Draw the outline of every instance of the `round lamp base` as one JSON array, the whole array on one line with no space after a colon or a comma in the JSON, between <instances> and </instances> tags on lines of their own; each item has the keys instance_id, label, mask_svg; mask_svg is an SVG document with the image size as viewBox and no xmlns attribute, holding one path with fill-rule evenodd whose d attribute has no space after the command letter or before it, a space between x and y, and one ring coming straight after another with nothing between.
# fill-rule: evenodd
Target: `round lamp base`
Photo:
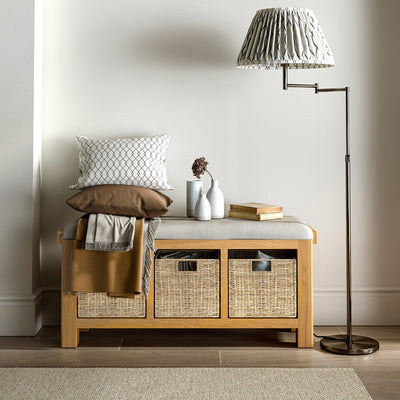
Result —
<instances>
[{"instance_id":1,"label":"round lamp base","mask_svg":"<svg viewBox=\"0 0 400 400\"><path fill-rule=\"evenodd\" d=\"M370 354L376 352L379 348L379 343L374 339L362 336L352 335L352 342L351 344L346 341L347 335L336 335L332 336L329 336L329 339L321 339L320 344L321 348L325 350L330 352L335 353L346 355L361 355Z\"/></svg>"}]
</instances>

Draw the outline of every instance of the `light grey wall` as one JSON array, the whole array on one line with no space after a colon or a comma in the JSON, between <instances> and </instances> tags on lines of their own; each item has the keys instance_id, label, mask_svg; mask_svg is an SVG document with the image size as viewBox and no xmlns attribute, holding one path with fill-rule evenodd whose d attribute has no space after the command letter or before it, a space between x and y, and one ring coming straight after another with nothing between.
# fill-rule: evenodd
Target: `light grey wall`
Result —
<instances>
[{"instance_id":1,"label":"light grey wall","mask_svg":"<svg viewBox=\"0 0 400 400\"><path fill-rule=\"evenodd\" d=\"M145 2L128 0L45 0L44 31L44 116L43 154L42 237L43 258L41 271L43 284L50 288L58 287L60 278L60 250L55 242L57 229L80 215L63 203L73 193L66 188L77 179L77 155L74 145L74 135L110 137L154 134L168 132L172 134L167 164L170 181L176 189L169 194L175 201L170 213L183 214L185 209L185 181L191 178L190 167L194 158L204 155L210 162L210 169L219 179L227 202L259 201L282 204L285 212L307 220L318 232L319 241L314 254L315 320L319 324L344 323L345 317L344 101L342 94L315 94L306 90L282 91L281 71L248 71L235 69L235 60L255 11L262 8L287 5L286 1L205 0L200 2L150 0ZM331 69L293 71L289 79L299 82L320 82L321 86L351 86L351 109L353 188L354 323L400 323L400 316L396 310L400 297L400 272L397 253L400 218L399 158L397 154L400 144L397 110L399 87L397 73L400 57L397 47L400 28L396 18L400 10L398 1L360 0L348 1L294 0L289 5L314 9L334 53L337 66Z\"/></svg>"},{"instance_id":2,"label":"light grey wall","mask_svg":"<svg viewBox=\"0 0 400 400\"><path fill-rule=\"evenodd\" d=\"M40 285L39 242L40 233L39 174L40 142L34 132L34 0L5 0L1 2L0 25L0 47L2 51L2 59L0 65L0 131L1 135L0 158L0 175L1 179L0 196L1 211L0 236L0 334L34 334L40 322L37 307L38 291Z\"/></svg>"}]
</instances>

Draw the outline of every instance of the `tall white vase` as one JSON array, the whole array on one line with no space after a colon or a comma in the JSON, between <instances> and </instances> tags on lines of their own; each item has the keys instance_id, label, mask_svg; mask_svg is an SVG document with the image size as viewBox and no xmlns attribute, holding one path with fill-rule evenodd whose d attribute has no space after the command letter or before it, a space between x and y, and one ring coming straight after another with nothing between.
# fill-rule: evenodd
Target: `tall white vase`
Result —
<instances>
[{"instance_id":1,"label":"tall white vase","mask_svg":"<svg viewBox=\"0 0 400 400\"><path fill-rule=\"evenodd\" d=\"M211 219L211 207L209 202L206 196L206 195L207 194L201 193L196 204L195 211L195 219L198 220L202 221L206 221Z\"/></svg>"},{"instance_id":2,"label":"tall white vase","mask_svg":"<svg viewBox=\"0 0 400 400\"><path fill-rule=\"evenodd\" d=\"M191 181L187 181L186 184L186 196L187 216L190 217L195 217L195 207L200 194L202 193L203 189L203 181L199 180L193 180Z\"/></svg>"},{"instance_id":3,"label":"tall white vase","mask_svg":"<svg viewBox=\"0 0 400 400\"><path fill-rule=\"evenodd\" d=\"M211 188L209 189L207 193L207 197L210 203L211 207L211 218L216 219L220 218L224 218L224 197L222 192L218 184L218 180L213 179L211 183Z\"/></svg>"}]
</instances>

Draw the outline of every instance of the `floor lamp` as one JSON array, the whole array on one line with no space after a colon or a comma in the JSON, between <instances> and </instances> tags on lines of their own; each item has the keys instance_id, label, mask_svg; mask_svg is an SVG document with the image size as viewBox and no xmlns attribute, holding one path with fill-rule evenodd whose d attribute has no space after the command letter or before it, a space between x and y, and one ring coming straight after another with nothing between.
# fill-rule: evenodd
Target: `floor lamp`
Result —
<instances>
[{"instance_id":1,"label":"floor lamp","mask_svg":"<svg viewBox=\"0 0 400 400\"><path fill-rule=\"evenodd\" d=\"M335 66L332 53L314 13L310 10L299 8L272 8L257 11L252 21L238 57L237 64L238 68L255 68L260 69L283 68L283 89L294 88L307 88L314 89L315 94L331 92L341 92L345 93L346 141L345 168L346 174L346 283L347 305L347 335L323 336L320 344L322 349L335 353L350 355L370 354L378 350L379 344L375 339L352 334L351 274L351 203L349 127L349 87L329 88L320 88L318 84L294 84L288 83L288 72L290 68L319 68Z\"/></svg>"}]
</instances>

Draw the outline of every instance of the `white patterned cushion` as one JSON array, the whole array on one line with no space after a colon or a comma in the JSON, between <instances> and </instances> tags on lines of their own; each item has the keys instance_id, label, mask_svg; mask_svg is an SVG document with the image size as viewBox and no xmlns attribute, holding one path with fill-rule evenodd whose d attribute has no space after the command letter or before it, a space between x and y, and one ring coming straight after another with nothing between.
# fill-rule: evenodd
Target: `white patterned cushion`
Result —
<instances>
[{"instance_id":1,"label":"white patterned cushion","mask_svg":"<svg viewBox=\"0 0 400 400\"><path fill-rule=\"evenodd\" d=\"M79 167L81 174L78 179L78 183L69 187L71 189L81 189L97 185L106 184L120 184L141 186L152 189L174 189L168 184L165 163L168 144L170 139L170 135L160 135L151 137L141 137L129 139L119 139L91 138L80 136L76 136L76 142L79 152Z\"/></svg>"}]
</instances>

